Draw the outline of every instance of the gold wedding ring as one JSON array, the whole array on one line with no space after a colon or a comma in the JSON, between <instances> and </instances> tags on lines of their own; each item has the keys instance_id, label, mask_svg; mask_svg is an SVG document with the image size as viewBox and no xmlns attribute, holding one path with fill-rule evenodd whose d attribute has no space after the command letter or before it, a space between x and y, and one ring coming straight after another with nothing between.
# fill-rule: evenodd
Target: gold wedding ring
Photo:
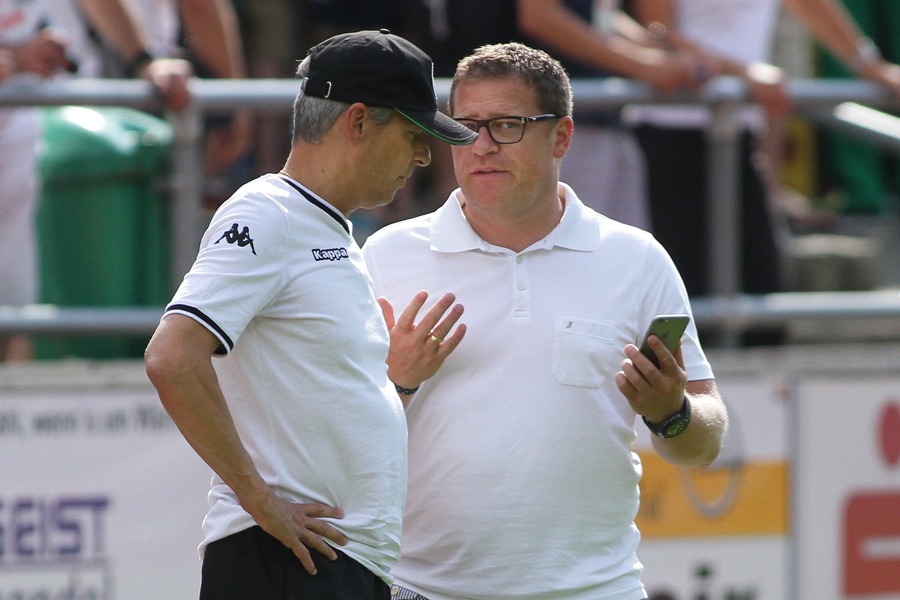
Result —
<instances>
[{"instance_id":1,"label":"gold wedding ring","mask_svg":"<svg viewBox=\"0 0 900 600\"><path fill-rule=\"evenodd\" d=\"M439 344L444 341L443 338L439 337L432 332L431 334L430 332L430 338Z\"/></svg>"}]
</instances>

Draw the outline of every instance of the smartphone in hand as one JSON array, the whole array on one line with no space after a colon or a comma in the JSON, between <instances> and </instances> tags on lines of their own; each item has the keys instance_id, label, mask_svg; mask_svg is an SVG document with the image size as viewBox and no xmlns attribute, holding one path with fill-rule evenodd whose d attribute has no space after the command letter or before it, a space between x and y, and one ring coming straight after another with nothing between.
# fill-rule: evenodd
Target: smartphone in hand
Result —
<instances>
[{"instance_id":1,"label":"smartphone in hand","mask_svg":"<svg viewBox=\"0 0 900 600\"><path fill-rule=\"evenodd\" d=\"M675 315L659 315L653 319L646 332L639 347L641 352L659 369L659 362L654 352L648 343L649 336L654 335L658 337L669 351L674 353L683 334L690 320L688 315L680 314Z\"/></svg>"}]
</instances>

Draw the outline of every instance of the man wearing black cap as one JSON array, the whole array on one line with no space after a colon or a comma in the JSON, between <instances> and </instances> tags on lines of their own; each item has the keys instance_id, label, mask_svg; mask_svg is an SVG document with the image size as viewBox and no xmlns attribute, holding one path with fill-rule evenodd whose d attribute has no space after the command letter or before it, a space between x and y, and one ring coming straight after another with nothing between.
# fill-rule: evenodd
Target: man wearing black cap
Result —
<instances>
[{"instance_id":1,"label":"man wearing black cap","mask_svg":"<svg viewBox=\"0 0 900 600\"><path fill-rule=\"evenodd\" d=\"M312 48L297 70L303 81L294 105L293 147L282 171L248 182L217 210L203 239L197 260L177 291L147 349L145 366L162 402L189 443L214 471L208 512L203 524L201 599L283 598L368 600L389 598L390 568L399 556L400 523L406 492L406 424L396 385L388 379L385 363L389 345L402 336L405 347L417 346L394 377L417 381L431 376L463 336L462 326L450 333L463 310L447 293L413 325L427 295L418 293L395 322L390 310L381 314L347 216L357 208L388 204L416 167L430 163L427 134L453 144L470 143L476 135L437 110L430 58L407 41L384 30L338 35ZM424 343L430 334L445 339L441 344Z\"/></svg>"}]
</instances>

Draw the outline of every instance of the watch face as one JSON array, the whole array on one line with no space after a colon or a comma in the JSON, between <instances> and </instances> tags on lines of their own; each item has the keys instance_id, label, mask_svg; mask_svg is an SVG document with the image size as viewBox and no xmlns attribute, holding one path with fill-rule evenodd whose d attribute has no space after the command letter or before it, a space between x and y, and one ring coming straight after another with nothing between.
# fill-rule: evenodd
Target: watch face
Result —
<instances>
[{"instance_id":1,"label":"watch face","mask_svg":"<svg viewBox=\"0 0 900 600\"><path fill-rule=\"evenodd\" d=\"M686 419L680 419L670 424L663 432L662 430L662 436L666 438L672 438L677 436L681 434L687 427L690 421Z\"/></svg>"}]
</instances>

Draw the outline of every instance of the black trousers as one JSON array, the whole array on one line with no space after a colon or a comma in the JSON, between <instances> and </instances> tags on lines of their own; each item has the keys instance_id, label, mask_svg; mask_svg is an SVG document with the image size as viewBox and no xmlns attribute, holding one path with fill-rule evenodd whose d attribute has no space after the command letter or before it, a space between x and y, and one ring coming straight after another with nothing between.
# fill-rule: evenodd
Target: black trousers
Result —
<instances>
[{"instance_id":1,"label":"black trousers","mask_svg":"<svg viewBox=\"0 0 900 600\"><path fill-rule=\"evenodd\" d=\"M717 199L709 197L707 186L708 157L704 131L691 129L669 129L641 125L635 131L647 161L648 191L654 235L670 254L683 279L690 296L704 296L710 293L708 273L711 262L718 259L708 254L708 206ZM742 271L741 292L759 294L781 291L780 254L776 241L767 190L754 159L756 152L754 136L745 132L740 141L740 166L739 199L742 241L739 250Z\"/></svg>"},{"instance_id":2,"label":"black trousers","mask_svg":"<svg viewBox=\"0 0 900 600\"><path fill-rule=\"evenodd\" d=\"M209 544L204 554L200 600L390 600L390 587L368 569L339 551L337 560L331 561L315 551L310 551L318 572L310 576L293 552L258 526L250 528Z\"/></svg>"}]
</instances>

